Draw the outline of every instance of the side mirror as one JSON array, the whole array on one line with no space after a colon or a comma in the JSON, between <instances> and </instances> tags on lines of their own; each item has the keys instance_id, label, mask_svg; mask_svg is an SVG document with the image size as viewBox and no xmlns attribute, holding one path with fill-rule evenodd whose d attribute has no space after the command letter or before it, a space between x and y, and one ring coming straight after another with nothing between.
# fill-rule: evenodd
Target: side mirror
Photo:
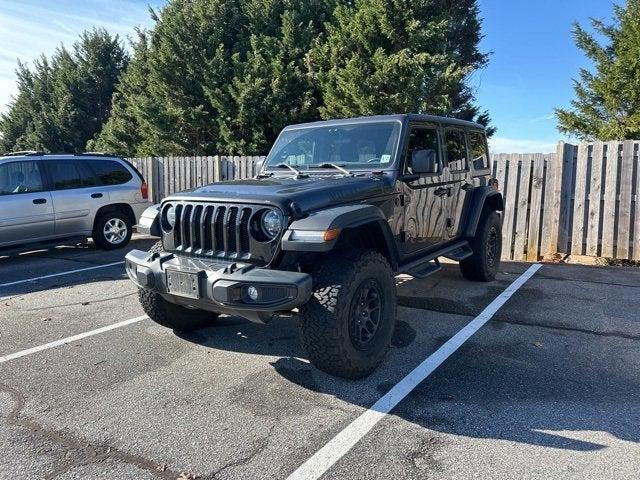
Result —
<instances>
[{"instance_id":1,"label":"side mirror","mask_svg":"<svg viewBox=\"0 0 640 480\"><path fill-rule=\"evenodd\" d=\"M412 150L412 172L415 174L432 174L438 172L438 166L436 153L434 149L423 150Z\"/></svg>"}]
</instances>

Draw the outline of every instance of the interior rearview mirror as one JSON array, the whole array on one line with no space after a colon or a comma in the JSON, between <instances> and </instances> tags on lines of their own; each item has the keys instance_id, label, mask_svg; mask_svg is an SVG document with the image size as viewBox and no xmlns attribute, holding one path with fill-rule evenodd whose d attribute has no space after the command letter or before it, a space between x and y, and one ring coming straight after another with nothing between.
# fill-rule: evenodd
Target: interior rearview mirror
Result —
<instances>
[{"instance_id":1,"label":"interior rearview mirror","mask_svg":"<svg viewBox=\"0 0 640 480\"><path fill-rule=\"evenodd\" d=\"M432 149L412 150L412 170L414 174L430 174L438 172L438 166L436 152Z\"/></svg>"}]
</instances>

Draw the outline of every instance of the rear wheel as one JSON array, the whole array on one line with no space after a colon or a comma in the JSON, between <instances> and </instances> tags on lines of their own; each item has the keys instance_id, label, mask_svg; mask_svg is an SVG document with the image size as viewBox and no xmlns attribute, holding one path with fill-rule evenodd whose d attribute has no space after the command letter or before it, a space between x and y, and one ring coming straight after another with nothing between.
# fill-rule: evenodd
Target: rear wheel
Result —
<instances>
[{"instance_id":1,"label":"rear wheel","mask_svg":"<svg viewBox=\"0 0 640 480\"><path fill-rule=\"evenodd\" d=\"M171 303L166 300L158 293L145 289L139 288L138 294L141 305L149 318L155 322L163 326L179 332L188 332L211 325L217 318L219 314L197 309L192 309ZM151 249L149 253L163 252L162 242L157 242Z\"/></svg>"},{"instance_id":2,"label":"rear wheel","mask_svg":"<svg viewBox=\"0 0 640 480\"><path fill-rule=\"evenodd\" d=\"M301 324L302 342L310 360L317 368L333 375L349 378L359 378L370 374L382 361L390 344L396 321L396 292L393 272L386 259L377 252L363 251L341 252L325 259L315 271L313 277L313 294L309 302L301 307Z\"/></svg>"},{"instance_id":3,"label":"rear wheel","mask_svg":"<svg viewBox=\"0 0 640 480\"><path fill-rule=\"evenodd\" d=\"M494 280L500 264L501 253L502 249L502 236L500 216L497 212L492 211L483 215L476 232L476 235L471 242L473 253L470 257L460 262L460 268L464 277L469 280L486 282Z\"/></svg>"},{"instance_id":4,"label":"rear wheel","mask_svg":"<svg viewBox=\"0 0 640 480\"><path fill-rule=\"evenodd\" d=\"M116 210L114 211L105 213L100 216L95 222L92 238L95 244L101 248L107 250L111 250L125 247L130 241L132 234L132 223L128 216L122 211Z\"/></svg>"}]
</instances>

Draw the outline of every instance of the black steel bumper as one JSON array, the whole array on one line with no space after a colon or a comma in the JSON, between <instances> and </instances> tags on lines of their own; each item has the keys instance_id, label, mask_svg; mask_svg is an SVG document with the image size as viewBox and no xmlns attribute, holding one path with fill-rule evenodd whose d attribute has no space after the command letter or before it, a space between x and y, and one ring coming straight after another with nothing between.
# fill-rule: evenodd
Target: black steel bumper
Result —
<instances>
[{"instance_id":1,"label":"black steel bumper","mask_svg":"<svg viewBox=\"0 0 640 480\"><path fill-rule=\"evenodd\" d=\"M125 265L128 276L139 287L157 292L168 301L180 305L221 313L236 315L258 322L268 321L274 313L288 311L307 302L311 296L312 284L311 276L304 273L256 268L252 265L240 263L219 263L202 259L179 256L169 253L150 253L132 249L125 257Z\"/></svg>"}]
</instances>

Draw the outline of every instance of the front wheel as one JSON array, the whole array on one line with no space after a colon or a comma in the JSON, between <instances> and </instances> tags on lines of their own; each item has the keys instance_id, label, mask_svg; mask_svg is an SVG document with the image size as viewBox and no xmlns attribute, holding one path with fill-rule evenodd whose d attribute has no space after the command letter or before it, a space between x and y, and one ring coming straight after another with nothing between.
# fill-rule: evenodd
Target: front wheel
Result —
<instances>
[{"instance_id":1,"label":"front wheel","mask_svg":"<svg viewBox=\"0 0 640 480\"><path fill-rule=\"evenodd\" d=\"M313 294L309 302L301 307L301 326L302 342L311 363L324 372L346 378L361 378L371 373L382 361L391 342L396 320L396 292L393 271L385 258L377 252L365 251L333 253L319 265L313 275Z\"/></svg>"},{"instance_id":2,"label":"front wheel","mask_svg":"<svg viewBox=\"0 0 640 480\"><path fill-rule=\"evenodd\" d=\"M495 211L491 211L483 216L477 229L476 234L471 243L473 254L460 262L460 267L462 275L469 280L486 282L494 280L499 267L502 249L502 237L501 220L499 214Z\"/></svg>"},{"instance_id":3,"label":"front wheel","mask_svg":"<svg viewBox=\"0 0 640 480\"><path fill-rule=\"evenodd\" d=\"M138 294L140 303L143 309L149 318L155 322L165 327L170 328L178 332L187 332L208 326L214 323L218 316L216 313L195 309L190 309L167 301L158 293L145 289L139 288ZM157 243L150 249L149 253L159 253L164 251L161 241Z\"/></svg>"}]
</instances>

